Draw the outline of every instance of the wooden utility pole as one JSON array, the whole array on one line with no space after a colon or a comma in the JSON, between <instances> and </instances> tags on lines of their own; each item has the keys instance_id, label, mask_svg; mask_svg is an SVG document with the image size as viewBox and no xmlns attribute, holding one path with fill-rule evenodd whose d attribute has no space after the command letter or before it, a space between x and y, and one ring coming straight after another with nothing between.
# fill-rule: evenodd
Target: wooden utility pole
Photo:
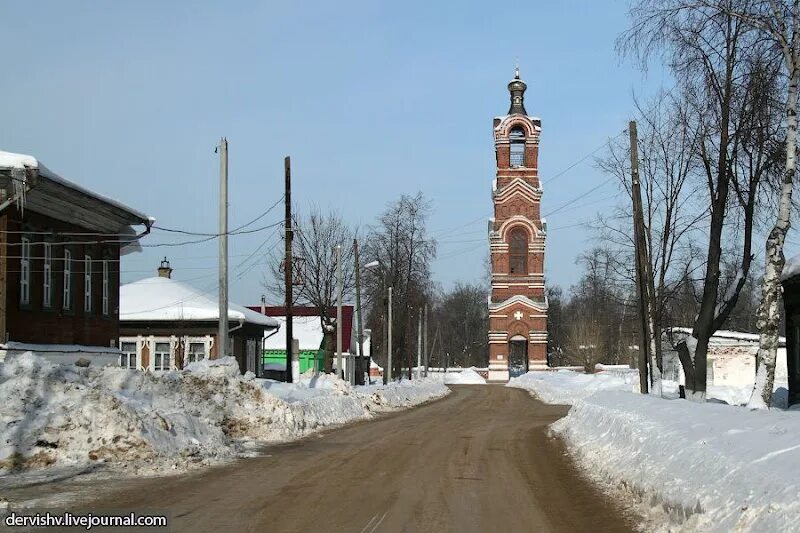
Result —
<instances>
[{"instance_id":1,"label":"wooden utility pole","mask_svg":"<svg viewBox=\"0 0 800 533\"><path fill-rule=\"evenodd\" d=\"M365 357L363 346L363 330L360 285L360 274L361 266L359 256L358 240L354 238L353 246L355 269L356 310L357 330L357 340L359 361L366 360L367 362L366 369L368 376L370 366L368 361ZM358 381L354 373L354 384Z\"/></svg>"},{"instance_id":2,"label":"wooden utility pole","mask_svg":"<svg viewBox=\"0 0 800 533\"><path fill-rule=\"evenodd\" d=\"M418 315L418 322L417 355L417 376L418 378L422 376L422 332L423 314L421 309Z\"/></svg>"},{"instance_id":3,"label":"wooden utility pole","mask_svg":"<svg viewBox=\"0 0 800 533\"><path fill-rule=\"evenodd\" d=\"M387 362L387 368L385 372L387 376L387 383L392 380L392 342L393 328L392 313L393 309L392 298L392 293L393 289L390 285L388 289L388 321L387 319L388 337Z\"/></svg>"},{"instance_id":4,"label":"wooden utility pole","mask_svg":"<svg viewBox=\"0 0 800 533\"><path fill-rule=\"evenodd\" d=\"M344 380L344 371L342 363L342 299L343 287L341 261L341 246L337 244L335 249L336 255L336 264L337 294L336 343L337 359L337 375Z\"/></svg>"},{"instance_id":5,"label":"wooden utility pole","mask_svg":"<svg viewBox=\"0 0 800 533\"><path fill-rule=\"evenodd\" d=\"M285 165L285 241L284 274L285 290L286 324L286 381L289 383L293 382L292 362L293 358L293 311L292 307L293 303L293 261L292 248L293 232L291 214L291 168L290 157L286 156L284 161Z\"/></svg>"},{"instance_id":6,"label":"wooden utility pole","mask_svg":"<svg viewBox=\"0 0 800 533\"><path fill-rule=\"evenodd\" d=\"M632 120L629 124L631 162L631 193L633 204L633 216L635 251L636 285L639 304L640 340L638 365L639 367L640 387L641 392L646 394L649 390L648 375L649 349L649 328L648 324L649 310L648 300L647 263L644 217L641 195L638 161L638 139L636 122Z\"/></svg>"},{"instance_id":7,"label":"wooden utility pole","mask_svg":"<svg viewBox=\"0 0 800 533\"><path fill-rule=\"evenodd\" d=\"M217 358L227 357L228 345L228 265L228 142L224 136L220 141L219 147L220 159L220 184L219 207L219 287L218 300L219 308Z\"/></svg>"},{"instance_id":8,"label":"wooden utility pole","mask_svg":"<svg viewBox=\"0 0 800 533\"><path fill-rule=\"evenodd\" d=\"M424 371L423 376L426 377L428 376L429 361L428 332L428 307L427 303L424 307L423 318L423 339L424 361Z\"/></svg>"}]
</instances>

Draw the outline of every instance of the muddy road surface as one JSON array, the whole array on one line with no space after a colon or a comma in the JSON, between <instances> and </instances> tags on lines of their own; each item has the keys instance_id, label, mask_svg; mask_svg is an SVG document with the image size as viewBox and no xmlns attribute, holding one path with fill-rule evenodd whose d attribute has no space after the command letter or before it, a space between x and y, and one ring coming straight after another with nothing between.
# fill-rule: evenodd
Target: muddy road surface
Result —
<instances>
[{"instance_id":1,"label":"muddy road surface","mask_svg":"<svg viewBox=\"0 0 800 533\"><path fill-rule=\"evenodd\" d=\"M249 532L340 531L360 533L418 531L443 532L499 531L572 532L629 532L633 524L618 504L580 477L559 441L547 438L545 426L566 414L568 407L547 405L532 398L527 392L497 385L453 387L450 396L421 407L326 432L290 444L267 447L262 457L243 459L231 464L184 476L107 482L79 507L86 509L170 509L170 531L214 532L227 531Z\"/></svg>"}]
</instances>

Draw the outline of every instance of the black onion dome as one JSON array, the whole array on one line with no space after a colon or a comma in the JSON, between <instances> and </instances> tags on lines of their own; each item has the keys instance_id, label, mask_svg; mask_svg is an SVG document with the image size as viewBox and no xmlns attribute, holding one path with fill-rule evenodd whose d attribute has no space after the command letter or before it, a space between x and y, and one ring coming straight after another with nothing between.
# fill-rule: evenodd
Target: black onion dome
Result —
<instances>
[{"instance_id":1,"label":"black onion dome","mask_svg":"<svg viewBox=\"0 0 800 533\"><path fill-rule=\"evenodd\" d=\"M527 88L525 82L520 79L518 67L515 70L515 77L508 85L508 89L510 93L510 97L511 105L508 114L517 114L528 115L524 107L524 94Z\"/></svg>"}]
</instances>

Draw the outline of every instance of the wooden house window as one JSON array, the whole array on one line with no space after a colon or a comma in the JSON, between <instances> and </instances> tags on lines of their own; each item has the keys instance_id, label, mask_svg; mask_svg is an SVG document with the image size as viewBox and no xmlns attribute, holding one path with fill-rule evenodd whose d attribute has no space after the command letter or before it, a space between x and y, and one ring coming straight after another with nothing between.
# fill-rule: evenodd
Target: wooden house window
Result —
<instances>
[{"instance_id":1,"label":"wooden house window","mask_svg":"<svg viewBox=\"0 0 800 533\"><path fill-rule=\"evenodd\" d=\"M109 313L109 260L102 260L102 314L107 317Z\"/></svg>"},{"instance_id":2,"label":"wooden house window","mask_svg":"<svg viewBox=\"0 0 800 533\"><path fill-rule=\"evenodd\" d=\"M30 239L22 237L21 241L20 264L20 304L25 305L30 304L30 277L31 273L30 264Z\"/></svg>"},{"instance_id":3,"label":"wooden house window","mask_svg":"<svg viewBox=\"0 0 800 533\"><path fill-rule=\"evenodd\" d=\"M205 348L205 343L199 342L190 342L187 357L187 364L190 363L202 360L206 357Z\"/></svg>"},{"instance_id":4,"label":"wooden house window","mask_svg":"<svg viewBox=\"0 0 800 533\"><path fill-rule=\"evenodd\" d=\"M64 249L63 290L63 310L72 310L72 254L70 250Z\"/></svg>"},{"instance_id":5,"label":"wooden house window","mask_svg":"<svg viewBox=\"0 0 800 533\"><path fill-rule=\"evenodd\" d=\"M154 361L154 370L158 371L170 369L170 359L171 351L169 342L158 342L155 344Z\"/></svg>"},{"instance_id":6,"label":"wooden house window","mask_svg":"<svg viewBox=\"0 0 800 533\"><path fill-rule=\"evenodd\" d=\"M85 313L92 313L92 256L86 255L84 259L84 309Z\"/></svg>"},{"instance_id":7,"label":"wooden house window","mask_svg":"<svg viewBox=\"0 0 800 533\"><path fill-rule=\"evenodd\" d=\"M527 275L528 271L528 241L526 231L521 228L518 228L511 231L510 235L509 250L509 259L510 273L516 275Z\"/></svg>"},{"instance_id":8,"label":"wooden house window","mask_svg":"<svg viewBox=\"0 0 800 533\"><path fill-rule=\"evenodd\" d=\"M124 368L134 369L138 368L136 342L122 342L121 345L120 366Z\"/></svg>"},{"instance_id":9,"label":"wooden house window","mask_svg":"<svg viewBox=\"0 0 800 533\"><path fill-rule=\"evenodd\" d=\"M43 245L44 250L43 265L43 307L52 307L52 247L51 243L44 242Z\"/></svg>"}]
</instances>

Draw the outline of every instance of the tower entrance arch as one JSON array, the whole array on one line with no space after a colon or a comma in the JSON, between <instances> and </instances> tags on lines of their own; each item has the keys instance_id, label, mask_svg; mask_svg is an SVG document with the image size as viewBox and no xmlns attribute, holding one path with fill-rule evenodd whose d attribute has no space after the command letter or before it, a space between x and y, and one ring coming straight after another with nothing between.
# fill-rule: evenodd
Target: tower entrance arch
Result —
<instances>
[{"instance_id":1,"label":"tower entrance arch","mask_svg":"<svg viewBox=\"0 0 800 533\"><path fill-rule=\"evenodd\" d=\"M516 377L524 374L529 370L528 347L528 339L521 335L515 335L509 340L508 353L509 377Z\"/></svg>"}]
</instances>

